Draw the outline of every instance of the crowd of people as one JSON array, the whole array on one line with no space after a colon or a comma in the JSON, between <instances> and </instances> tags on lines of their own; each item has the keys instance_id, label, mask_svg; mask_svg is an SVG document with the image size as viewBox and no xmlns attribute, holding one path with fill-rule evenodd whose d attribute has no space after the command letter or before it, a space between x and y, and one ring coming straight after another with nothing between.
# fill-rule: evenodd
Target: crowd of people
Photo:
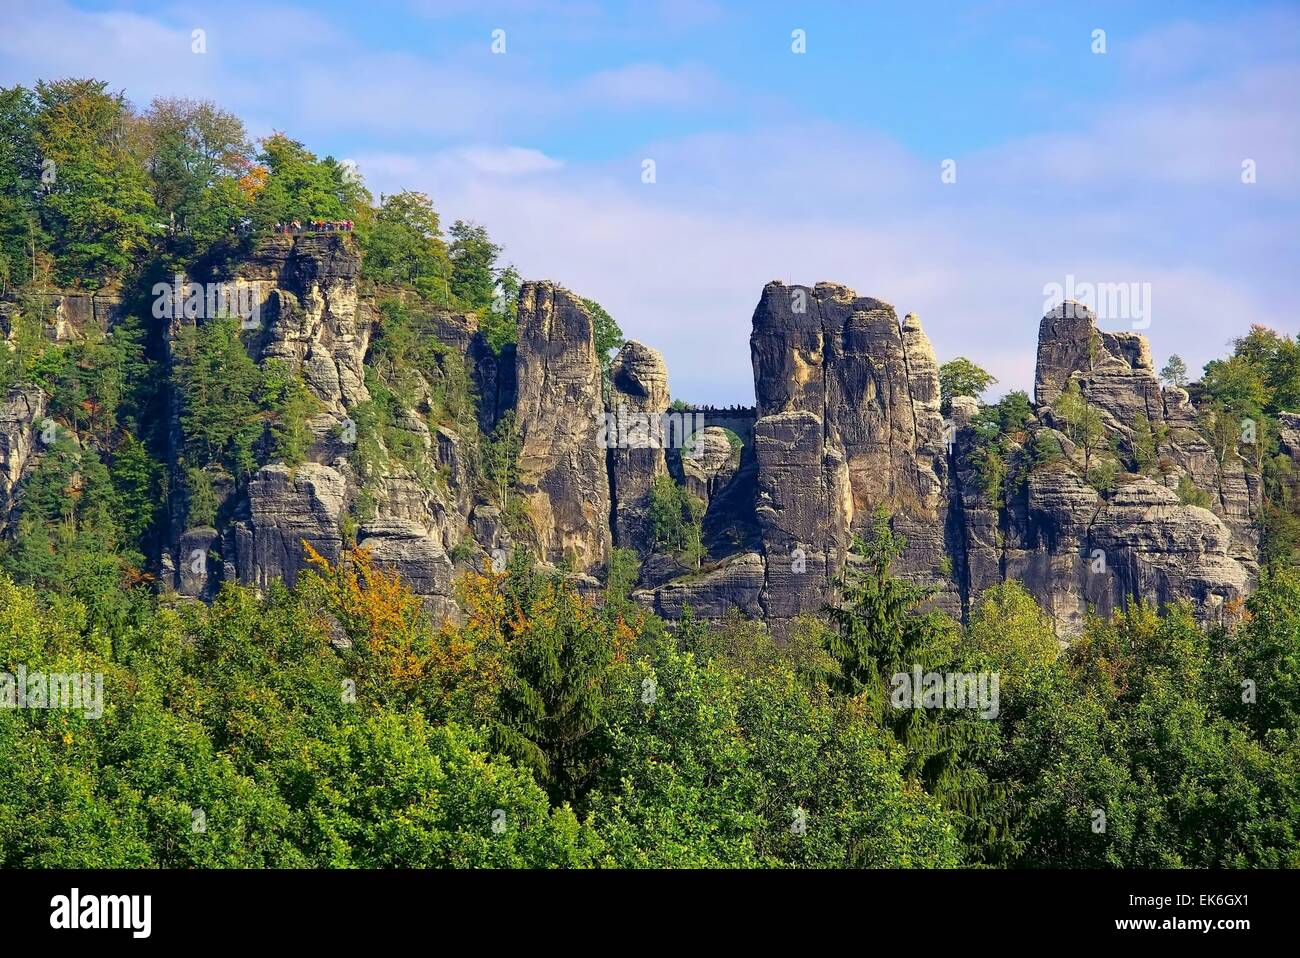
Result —
<instances>
[{"instance_id":1,"label":"crowd of people","mask_svg":"<svg viewBox=\"0 0 1300 958\"><path fill-rule=\"evenodd\" d=\"M286 223L275 223L275 232L284 234L306 232L343 232L352 231L354 224L351 219L334 221L326 220L311 220L304 224L302 221L296 220Z\"/></svg>"}]
</instances>

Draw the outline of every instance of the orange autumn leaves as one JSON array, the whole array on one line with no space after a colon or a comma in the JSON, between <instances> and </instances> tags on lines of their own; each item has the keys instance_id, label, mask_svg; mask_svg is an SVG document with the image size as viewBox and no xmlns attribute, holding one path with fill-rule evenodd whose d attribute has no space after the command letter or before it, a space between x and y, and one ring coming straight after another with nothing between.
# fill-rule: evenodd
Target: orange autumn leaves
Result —
<instances>
[{"instance_id":1,"label":"orange autumn leaves","mask_svg":"<svg viewBox=\"0 0 1300 958\"><path fill-rule=\"evenodd\" d=\"M322 612L321 630L331 631L331 616L353 642L349 653L356 660L358 693L394 693L421 703L432 716L474 721L492 713L514 654L539 637L568 629L607 630L616 661L623 660L634 639L634 630L619 616L607 620L591 601L578 595L563 581L546 581L525 597L510 589L508 573L468 572L457 581L455 591L460 621L449 619L436 626L427 615L421 598L405 585L398 574L377 564L367 548L349 547L332 563L304 540L304 550L314 575L304 577L303 588Z\"/></svg>"},{"instance_id":2,"label":"orange autumn leaves","mask_svg":"<svg viewBox=\"0 0 1300 958\"><path fill-rule=\"evenodd\" d=\"M368 550L357 548L347 550L336 564L332 564L304 540L303 544L309 564L318 571L320 590L328 605L350 638L363 640L372 656L386 665L389 679L401 683L420 672L420 653L421 605L419 598L403 585L398 576L375 565Z\"/></svg>"}]
</instances>

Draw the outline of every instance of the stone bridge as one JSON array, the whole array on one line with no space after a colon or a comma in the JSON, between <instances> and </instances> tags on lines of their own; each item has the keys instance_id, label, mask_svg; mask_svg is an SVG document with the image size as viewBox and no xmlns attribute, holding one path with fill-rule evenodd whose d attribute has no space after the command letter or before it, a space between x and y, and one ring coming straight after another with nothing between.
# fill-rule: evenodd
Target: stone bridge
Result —
<instances>
[{"instance_id":1,"label":"stone bridge","mask_svg":"<svg viewBox=\"0 0 1300 958\"><path fill-rule=\"evenodd\" d=\"M681 411L704 415L705 426L718 426L735 432L747 446L752 445L754 426L757 416L755 407L732 406L726 407L691 405Z\"/></svg>"}]
</instances>

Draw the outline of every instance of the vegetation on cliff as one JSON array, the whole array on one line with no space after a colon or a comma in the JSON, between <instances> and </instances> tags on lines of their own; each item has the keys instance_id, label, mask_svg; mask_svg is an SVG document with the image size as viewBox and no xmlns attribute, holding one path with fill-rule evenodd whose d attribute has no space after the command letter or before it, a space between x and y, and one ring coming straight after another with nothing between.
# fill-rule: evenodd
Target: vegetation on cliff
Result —
<instances>
[{"instance_id":1,"label":"vegetation on cliff","mask_svg":"<svg viewBox=\"0 0 1300 958\"><path fill-rule=\"evenodd\" d=\"M474 383L459 351L438 341L427 320L433 307L473 311L493 354L513 343L519 276L481 225L456 220L445 237L432 200L411 191L375 199L348 167L279 133L254 146L237 118L208 103L158 99L142 114L96 80L0 90L0 299L5 307L0 396L31 387L45 404L28 428L41 436L0 535L0 671L103 675L103 716L72 709L0 708L0 865L7 867L590 867L1300 866L1300 478L1282 448L1283 412L1300 408L1300 345L1257 327L1191 386L1220 458L1247 452L1263 482L1262 573L1256 593L1216 624L1199 624L1183 606L1090 618L1081 639L1062 653L1047 614L1014 580L975 595L964 627L928 608L934 590L893 572L904 547L882 515L843 573L835 607L793 622L779 643L760 621L663 621L633 601L637 553L614 549L600 603L572 577L535 566L525 548L458 577L459 619L435 620L407 582L352 543L329 560L304 543L309 571L260 591L226 582L209 605L179 598L157 581L164 525L215 526L237 486L270 461L298 467L309 452L316 401L285 359L254 362L233 316L181 327L169 352L142 292L157 278L239 257L291 221L347 220L378 315L364 373L370 399L349 408L362 510L381 479L403 468L428 488L439 483L423 443L440 429L462 437L468 483L485 493L519 543L529 519L519 490L520 429L510 412L479 436ZM968 460L989 503L1005 510L1032 469L1075 467L1103 495L1129 476L1158 475L1169 432L1143 415L1127 445L1110 442L1080 386L1070 380L1047 427L1020 391L975 409ZM698 569L705 558L700 499L663 474L647 496L651 544ZM962 708L907 708L892 700L899 673L999 676L997 721ZM48 293L61 287L114 292L124 314L107 332L88 327L75 342L50 341ZM994 384L987 372L962 359L940 373L945 410ZM623 336L605 309L586 300L602 365ZM1209 506L1209 494L1187 479L1183 500Z\"/></svg>"}]
</instances>

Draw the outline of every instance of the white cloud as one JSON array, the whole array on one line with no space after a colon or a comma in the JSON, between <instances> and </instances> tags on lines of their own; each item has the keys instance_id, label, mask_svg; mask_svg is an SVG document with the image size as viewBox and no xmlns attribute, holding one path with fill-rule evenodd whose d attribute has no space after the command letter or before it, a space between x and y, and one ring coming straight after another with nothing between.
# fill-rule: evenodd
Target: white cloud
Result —
<instances>
[{"instance_id":1,"label":"white cloud","mask_svg":"<svg viewBox=\"0 0 1300 958\"><path fill-rule=\"evenodd\" d=\"M605 102L623 105L644 104L697 104L706 98L716 102L722 95L722 86L712 72L702 67L690 65L672 68L656 63L637 63L593 73L579 86L579 95L592 102Z\"/></svg>"},{"instance_id":2,"label":"white cloud","mask_svg":"<svg viewBox=\"0 0 1300 958\"><path fill-rule=\"evenodd\" d=\"M507 147L465 147L451 152L448 157L462 163L470 170L492 176L515 176L557 170L563 167L564 163L535 149L511 146Z\"/></svg>"},{"instance_id":3,"label":"white cloud","mask_svg":"<svg viewBox=\"0 0 1300 958\"><path fill-rule=\"evenodd\" d=\"M366 48L315 13L240 3L202 12L214 56L189 55L191 8L171 8L163 21L132 14L79 11L56 0L39 9L0 2L0 82L30 82L38 76L101 75L141 102L158 93L212 97L245 117L255 131L284 128L321 151L354 156L374 193L419 188L432 196L446 222L459 217L483 222L527 277L555 279L603 303L629 333L665 351L674 394L700 401L747 401L752 393L748 338L753 307L765 282L835 280L919 314L942 360L964 354L998 375L1001 388L1030 388L1044 283L1065 280L1152 283L1152 347L1158 361L1177 351L1196 369L1255 321L1295 331L1300 185L1300 66L1295 55L1298 17L1284 12L1164 28L1143 37L1109 36L1114 56L1131 80L1064 131L1017 139L957 158L958 183L941 184L938 156L921 156L884 135L803 116L757 95L745 99L709 66L635 61L559 82L516 44L507 58L465 50L438 59ZM666 136L596 163L554 147L570 128L587 142L608 116L661 116L721 101L762 123L749 129ZM502 15L564 19L565 30L672 30L722 16L711 3L667 2L648 18L593 14L587 4L518 0ZM1257 160L1259 183L1240 184L1240 160ZM641 158L656 159L658 182L641 184Z\"/></svg>"}]
</instances>

